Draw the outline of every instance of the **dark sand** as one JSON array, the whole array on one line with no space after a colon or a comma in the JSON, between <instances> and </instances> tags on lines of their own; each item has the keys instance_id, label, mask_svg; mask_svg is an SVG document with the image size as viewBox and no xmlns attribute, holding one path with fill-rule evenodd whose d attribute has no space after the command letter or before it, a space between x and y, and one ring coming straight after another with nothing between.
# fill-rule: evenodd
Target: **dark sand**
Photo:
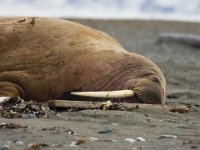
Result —
<instances>
[{"instance_id":1,"label":"dark sand","mask_svg":"<svg viewBox=\"0 0 200 150\"><path fill-rule=\"evenodd\" d=\"M29 127L25 129L0 129L0 150L2 145L9 145L10 149L17 150L25 149L29 143L47 144L49 147L41 147L41 149L88 149L95 150L99 149L106 150L110 149L121 150L134 150L138 149L167 150L200 149L200 62L200 48L195 48L187 45L174 43L155 43L161 33L187 33L200 35L200 23L153 21L113 21L91 20L74 20L81 23L106 32L114 37L127 49L143 55L149 58L159 65L161 69L164 73L167 81L167 96L166 103L184 104L191 108L189 112L184 114L180 113L174 113L166 110L146 109L138 109L132 112L112 111L88 110L77 112L68 112L58 113L57 116L52 112L48 118L38 119L8 119L0 118L0 123L4 122L8 123L11 122L20 124ZM78 139L86 139L86 143L76 146L70 146L70 144ZM140 136L147 141L136 141L132 143L125 140L127 138L135 139ZM98 132L106 127L112 128L111 133L99 134ZM173 135L177 138L158 138L162 135ZM75 132L75 135L67 134L69 128ZM14 140L19 140L24 143L16 144Z\"/></svg>"}]
</instances>

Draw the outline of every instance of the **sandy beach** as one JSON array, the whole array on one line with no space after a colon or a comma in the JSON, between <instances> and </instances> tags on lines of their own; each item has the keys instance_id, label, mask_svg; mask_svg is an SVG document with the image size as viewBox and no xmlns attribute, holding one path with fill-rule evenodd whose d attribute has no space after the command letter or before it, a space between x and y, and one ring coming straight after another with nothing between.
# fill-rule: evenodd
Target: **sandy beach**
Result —
<instances>
[{"instance_id":1,"label":"sandy beach","mask_svg":"<svg viewBox=\"0 0 200 150\"><path fill-rule=\"evenodd\" d=\"M77 112L58 112L50 111L48 117L44 118L40 118L24 119L20 118L12 119L0 118L0 123L15 123L24 126L18 129L10 129L0 128L0 150L8 149L15 150L28 149L28 144L30 150L30 144L37 144L40 146L32 149L57 150L67 149L104 150L110 149L121 150L139 150L143 149L162 150L177 150L200 149L200 59L200 47L195 47L183 43L169 42L165 42L159 43L158 40L161 34L166 33L172 33L200 35L200 23L167 21L117 20L81 20L69 19L108 33L115 38L128 50L140 54L149 58L153 61L160 67L164 74L167 82L166 104L186 105L189 109L189 112L183 113L172 112L164 109L138 109L131 111L119 111L85 110Z\"/></svg>"}]
</instances>

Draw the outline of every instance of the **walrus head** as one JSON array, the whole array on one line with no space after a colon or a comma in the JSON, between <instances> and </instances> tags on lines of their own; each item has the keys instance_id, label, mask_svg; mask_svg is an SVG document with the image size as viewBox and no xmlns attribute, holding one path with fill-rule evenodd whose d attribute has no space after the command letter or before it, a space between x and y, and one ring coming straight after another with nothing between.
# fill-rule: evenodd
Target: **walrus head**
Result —
<instances>
[{"instance_id":1,"label":"walrus head","mask_svg":"<svg viewBox=\"0 0 200 150\"><path fill-rule=\"evenodd\" d=\"M163 81L156 76L154 75L149 75L142 78L137 79L137 80L132 89L134 91L135 95L134 95L136 99L137 99L143 103L156 104L164 104L165 100L165 93L166 85L165 81Z\"/></svg>"},{"instance_id":2,"label":"walrus head","mask_svg":"<svg viewBox=\"0 0 200 150\"><path fill-rule=\"evenodd\" d=\"M163 74L157 65L147 58L144 57L140 55L128 53L129 54L123 54L123 56L119 58L118 60L116 54L115 57L117 61L118 62L113 63L110 69L106 69L111 71L108 73L111 77L106 84L106 88L100 89L102 90L98 92L96 91L90 92L73 92L70 94L74 95L91 97L104 98L124 99L124 101L126 101L136 103L162 104L164 104L165 101L166 83L165 79ZM115 69L114 70L115 66L120 66L122 67L118 67L118 71L115 71L115 74L113 73ZM118 91L101 91L103 90L108 90L116 90Z\"/></svg>"}]
</instances>

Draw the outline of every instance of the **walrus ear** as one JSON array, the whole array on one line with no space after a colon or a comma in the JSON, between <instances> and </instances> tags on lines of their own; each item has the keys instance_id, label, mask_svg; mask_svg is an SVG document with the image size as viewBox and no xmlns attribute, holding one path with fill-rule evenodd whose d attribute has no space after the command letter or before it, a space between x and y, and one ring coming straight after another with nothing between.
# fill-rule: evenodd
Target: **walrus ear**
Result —
<instances>
[{"instance_id":1,"label":"walrus ear","mask_svg":"<svg viewBox=\"0 0 200 150\"><path fill-rule=\"evenodd\" d=\"M83 96L87 97L102 98L126 98L133 97L134 95L134 91L132 90L120 90L118 91L103 91L87 92L71 92L72 95Z\"/></svg>"}]
</instances>

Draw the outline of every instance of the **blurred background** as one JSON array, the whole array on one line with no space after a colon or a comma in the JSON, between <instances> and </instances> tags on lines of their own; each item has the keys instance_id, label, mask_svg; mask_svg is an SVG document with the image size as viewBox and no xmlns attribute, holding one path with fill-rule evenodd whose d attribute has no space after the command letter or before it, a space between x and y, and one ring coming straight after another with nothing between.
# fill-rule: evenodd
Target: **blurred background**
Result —
<instances>
[{"instance_id":1,"label":"blurred background","mask_svg":"<svg viewBox=\"0 0 200 150\"><path fill-rule=\"evenodd\" d=\"M200 21L200 0L191 0L193 1L185 0L0 0L0 16L46 16L57 17L78 18L82 18L115 19L136 19L140 18L145 19L156 19L185 20Z\"/></svg>"}]
</instances>

